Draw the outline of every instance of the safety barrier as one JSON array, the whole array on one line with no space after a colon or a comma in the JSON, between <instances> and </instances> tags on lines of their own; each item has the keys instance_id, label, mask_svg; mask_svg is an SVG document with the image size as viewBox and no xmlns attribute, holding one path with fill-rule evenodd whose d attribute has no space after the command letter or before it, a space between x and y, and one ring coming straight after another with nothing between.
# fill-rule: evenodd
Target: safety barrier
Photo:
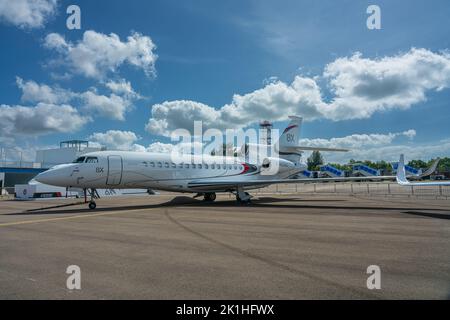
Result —
<instances>
[{"instance_id":1,"label":"safety barrier","mask_svg":"<svg viewBox=\"0 0 450 320\"><path fill-rule=\"evenodd\" d=\"M365 194L366 195L410 197L439 198L446 199L450 199L450 186L401 186L393 182L386 183L386 182L347 182L343 183L309 183L287 184L282 184L274 185L252 191L254 194L263 193L296 194L308 193L321 194L339 194L343 195L348 194L361 195Z\"/></svg>"}]
</instances>

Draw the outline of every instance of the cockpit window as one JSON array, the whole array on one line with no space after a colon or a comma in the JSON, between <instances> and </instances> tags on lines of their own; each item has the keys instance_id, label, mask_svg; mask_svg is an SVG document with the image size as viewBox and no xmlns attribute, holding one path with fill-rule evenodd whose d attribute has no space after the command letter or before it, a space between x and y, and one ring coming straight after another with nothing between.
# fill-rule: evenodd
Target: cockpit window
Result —
<instances>
[{"instance_id":1,"label":"cockpit window","mask_svg":"<svg viewBox=\"0 0 450 320\"><path fill-rule=\"evenodd\" d=\"M85 161L85 157L81 157L77 158L77 159L72 162L74 163L83 163Z\"/></svg>"},{"instance_id":2,"label":"cockpit window","mask_svg":"<svg viewBox=\"0 0 450 320\"><path fill-rule=\"evenodd\" d=\"M86 159L86 163L98 163L98 158L96 157L87 157Z\"/></svg>"}]
</instances>

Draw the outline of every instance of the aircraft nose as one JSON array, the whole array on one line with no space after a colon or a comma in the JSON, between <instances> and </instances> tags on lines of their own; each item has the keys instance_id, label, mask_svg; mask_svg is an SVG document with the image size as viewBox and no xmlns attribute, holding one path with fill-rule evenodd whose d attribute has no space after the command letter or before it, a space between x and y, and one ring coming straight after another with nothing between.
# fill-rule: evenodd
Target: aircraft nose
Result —
<instances>
[{"instance_id":1,"label":"aircraft nose","mask_svg":"<svg viewBox=\"0 0 450 320\"><path fill-rule=\"evenodd\" d=\"M62 166L55 166L57 167L50 168L50 169L39 174L35 177L35 180L41 183L46 184L58 186L65 186L67 183L67 179L66 168Z\"/></svg>"},{"instance_id":2,"label":"aircraft nose","mask_svg":"<svg viewBox=\"0 0 450 320\"><path fill-rule=\"evenodd\" d=\"M41 183L45 184L54 185L56 181L54 172L51 171L53 170L48 170L38 174L35 178L35 180Z\"/></svg>"}]
</instances>

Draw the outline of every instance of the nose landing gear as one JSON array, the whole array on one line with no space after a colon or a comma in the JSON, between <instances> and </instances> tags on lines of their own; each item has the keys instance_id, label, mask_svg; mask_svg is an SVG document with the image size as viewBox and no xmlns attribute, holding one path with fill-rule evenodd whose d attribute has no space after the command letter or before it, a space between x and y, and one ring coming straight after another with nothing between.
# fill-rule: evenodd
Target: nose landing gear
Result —
<instances>
[{"instance_id":1,"label":"nose landing gear","mask_svg":"<svg viewBox=\"0 0 450 320\"><path fill-rule=\"evenodd\" d=\"M94 188L93 188L89 190L90 200L88 205L89 209L93 210L96 209L96 203L94 199L96 198L100 198L100 197L96 189ZM84 191L85 202L87 202L87 189L82 190Z\"/></svg>"}]
</instances>

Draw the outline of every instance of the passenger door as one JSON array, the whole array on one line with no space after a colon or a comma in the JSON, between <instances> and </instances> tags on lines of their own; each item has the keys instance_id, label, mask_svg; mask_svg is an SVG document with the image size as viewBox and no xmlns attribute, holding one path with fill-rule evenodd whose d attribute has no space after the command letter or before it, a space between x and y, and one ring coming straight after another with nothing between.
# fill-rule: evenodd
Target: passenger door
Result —
<instances>
[{"instance_id":1,"label":"passenger door","mask_svg":"<svg viewBox=\"0 0 450 320\"><path fill-rule=\"evenodd\" d=\"M106 184L109 185L117 185L121 183L122 176L123 164L121 156L117 156L113 155L114 156L108 156L108 172Z\"/></svg>"}]
</instances>

